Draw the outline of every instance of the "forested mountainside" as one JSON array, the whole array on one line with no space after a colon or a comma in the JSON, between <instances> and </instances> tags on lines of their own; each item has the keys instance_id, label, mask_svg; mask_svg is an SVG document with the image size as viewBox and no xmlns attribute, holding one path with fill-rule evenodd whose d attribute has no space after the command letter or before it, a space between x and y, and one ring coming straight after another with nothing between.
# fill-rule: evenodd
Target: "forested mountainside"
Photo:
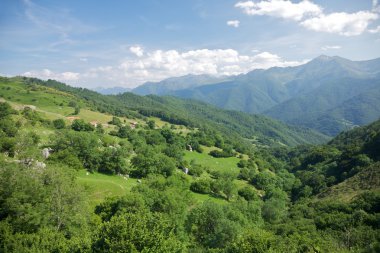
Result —
<instances>
[{"instance_id":1,"label":"forested mountainside","mask_svg":"<svg viewBox=\"0 0 380 253\"><path fill-rule=\"evenodd\" d=\"M255 143L263 145L276 144L293 145L311 143L322 143L328 140L328 137L315 131L305 128L287 125L264 116L256 115L250 115L246 113L223 110L201 102L192 100L184 100L171 97L145 96L140 96L130 93L126 93L113 96L106 96L86 89L74 88L52 80L46 81L30 78L19 80L19 82L29 85L35 83L41 85L58 89L84 99L91 108L119 116L131 116L136 117L155 116L171 123L180 124L192 127L198 127L207 128L222 132L237 140L243 137Z\"/></svg>"},{"instance_id":2,"label":"forested mountainside","mask_svg":"<svg viewBox=\"0 0 380 253\"><path fill-rule=\"evenodd\" d=\"M305 64L295 67L281 68L277 67L266 70L255 70L244 75L229 78L229 80L202 85L202 83L197 84L195 79L192 87L183 89L177 88L158 93L154 89L149 90L151 94L164 94L204 101L222 108L242 111L250 113L260 113L293 124L310 127L328 135L333 136L344 130L360 125L368 124L380 117L379 100L380 88L380 59L365 61L352 61L339 57L321 56ZM156 90L165 87L164 82L157 83ZM143 85L134 90L134 93L149 86ZM181 83L181 78L176 78L177 83Z\"/></svg>"},{"instance_id":3,"label":"forested mountainside","mask_svg":"<svg viewBox=\"0 0 380 253\"><path fill-rule=\"evenodd\" d=\"M0 252L378 252L380 248L380 193L379 188L380 160L380 121L342 133L325 145L308 145L292 147L269 142L265 145L245 145L243 149L233 141L238 132L226 132L213 128L212 119L205 119L205 127L191 125L202 118L193 118L194 123L175 122L169 117L158 118L159 114L143 113L143 110L177 107L179 112L196 102L164 97L142 97L125 94L118 96L103 96L87 90L73 88L58 82L24 78L1 78L0 84ZM135 104L134 108L128 107L128 103Z\"/></svg>"}]
</instances>

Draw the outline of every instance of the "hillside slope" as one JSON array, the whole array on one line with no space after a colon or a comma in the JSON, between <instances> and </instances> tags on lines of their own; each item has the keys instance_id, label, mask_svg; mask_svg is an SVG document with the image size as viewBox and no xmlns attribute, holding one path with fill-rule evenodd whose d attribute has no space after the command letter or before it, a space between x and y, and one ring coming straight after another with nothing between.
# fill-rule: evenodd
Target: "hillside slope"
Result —
<instances>
[{"instance_id":1,"label":"hillside slope","mask_svg":"<svg viewBox=\"0 0 380 253\"><path fill-rule=\"evenodd\" d=\"M327 140L327 137L309 129L295 126L289 126L264 116L258 115L250 115L245 113L220 109L202 102L191 100L184 100L173 97L163 97L153 96L139 97L131 93L125 93L116 97L128 107L138 111L145 115L160 117L169 120L171 119L179 122L190 122L195 125L205 125L219 130L225 134L243 137L252 140L257 140L260 144L271 145L278 143L293 146L298 144L313 143L321 143Z\"/></svg>"},{"instance_id":2,"label":"hillside slope","mask_svg":"<svg viewBox=\"0 0 380 253\"><path fill-rule=\"evenodd\" d=\"M354 126L367 124L380 116L380 111L378 107L380 103L378 99L379 93L378 89L380 80L380 59L365 61L352 61L339 57L321 56L305 64L294 67L279 68L277 67L266 70L255 70L243 75L231 77L227 81L205 84L194 82L191 87L182 89L168 90L158 93L204 101L225 109L236 110L251 113L261 113L288 123L310 127L331 136L335 135L341 131ZM328 127L319 123L321 119L328 120ZM155 89L160 89L162 83L156 83ZM360 108L372 108L369 112ZM151 89L150 94L159 94ZM362 117L357 118L359 109ZM176 78L177 82L181 83L181 78ZM349 106L355 100L355 106ZM352 100L355 96L359 98Z\"/></svg>"},{"instance_id":3,"label":"hillside slope","mask_svg":"<svg viewBox=\"0 0 380 253\"><path fill-rule=\"evenodd\" d=\"M82 104L93 110L114 115L142 119L146 117L155 116L167 122L186 126L207 128L222 132L228 135L237 142L243 137L262 145L294 145L310 143L321 143L327 141L327 137L309 129L291 126L282 123L259 115L251 115L240 112L228 111L200 102L192 100L183 100L172 97L144 96L140 96L130 93L126 93L119 95L102 95L90 90L79 88L74 88L52 80L44 81L33 78L1 78L2 85L11 87L13 82L24 87L26 91L36 85L52 88L73 96L72 101L76 96ZM30 97L28 103L33 104L32 98ZM7 96L6 87L4 87L5 90L3 96Z\"/></svg>"}]
</instances>

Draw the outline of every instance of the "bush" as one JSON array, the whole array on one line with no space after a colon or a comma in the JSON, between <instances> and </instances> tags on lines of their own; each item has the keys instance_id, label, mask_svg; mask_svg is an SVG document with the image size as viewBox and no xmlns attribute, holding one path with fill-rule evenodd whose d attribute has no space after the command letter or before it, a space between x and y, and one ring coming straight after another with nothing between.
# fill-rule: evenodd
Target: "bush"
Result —
<instances>
[{"instance_id":1,"label":"bush","mask_svg":"<svg viewBox=\"0 0 380 253\"><path fill-rule=\"evenodd\" d=\"M240 168L244 168L248 166L248 161L246 160L240 160L237 164L238 167Z\"/></svg>"},{"instance_id":2,"label":"bush","mask_svg":"<svg viewBox=\"0 0 380 253\"><path fill-rule=\"evenodd\" d=\"M14 109L13 110L9 103L4 102L0 102L0 118L3 118L9 115L17 113Z\"/></svg>"},{"instance_id":3,"label":"bush","mask_svg":"<svg viewBox=\"0 0 380 253\"><path fill-rule=\"evenodd\" d=\"M221 151L217 150L213 150L209 152L209 156L210 155L216 158L230 157L235 156L235 153L231 150L223 150Z\"/></svg>"},{"instance_id":4,"label":"bush","mask_svg":"<svg viewBox=\"0 0 380 253\"><path fill-rule=\"evenodd\" d=\"M57 119L53 121L53 124L56 129L61 129L65 128L65 121L62 119Z\"/></svg>"},{"instance_id":5,"label":"bush","mask_svg":"<svg viewBox=\"0 0 380 253\"><path fill-rule=\"evenodd\" d=\"M193 182L190 187L190 190L194 192L203 194L207 194L211 192L210 185L210 181L205 179L201 179Z\"/></svg>"},{"instance_id":6,"label":"bush","mask_svg":"<svg viewBox=\"0 0 380 253\"><path fill-rule=\"evenodd\" d=\"M74 169L78 170L83 169L83 164L78 157L74 153L67 149L53 153L48 160L53 162L60 163Z\"/></svg>"},{"instance_id":7,"label":"bush","mask_svg":"<svg viewBox=\"0 0 380 253\"><path fill-rule=\"evenodd\" d=\"M199 177L204 171L204 169L201 165L197 164L192 164L190 169L189 170L189 175L196 176L194 177Z\"/></svg>"},{"instance_id":8,"label":"bush","mask_svg":"<svg viewBox=\"0 0 380 253\"><path fill-rule=\"evenodd\" d=\"M90 123L86 123L83 119L75 119L72 124L71 127L73 130L78 131L94 131L95 128Z\"/></svg>"},{"instance_id":9,"label":"bush","mask_svg":"<svg viewBox=\"0 0 380 253\"><path fill-rule=\"evenodd\" d=\"M107 123L114 125L121 127L122 125L122 124L121 120L117 117L114 116L113 118L112 116L112 120Z\"/></svg>"},{"instance_id":10,"label":"bush","mask_svg":"<svg viewBox=\"0 0 380 253\"><path fill-rule=\"evenodd\" d=\"M244 188L238 190L238 192L239 196L243 197L245 200L250 201L254 200L258 198L256 193L253 188L249 186L245 186Z\"/></svg>"}]
</instances>

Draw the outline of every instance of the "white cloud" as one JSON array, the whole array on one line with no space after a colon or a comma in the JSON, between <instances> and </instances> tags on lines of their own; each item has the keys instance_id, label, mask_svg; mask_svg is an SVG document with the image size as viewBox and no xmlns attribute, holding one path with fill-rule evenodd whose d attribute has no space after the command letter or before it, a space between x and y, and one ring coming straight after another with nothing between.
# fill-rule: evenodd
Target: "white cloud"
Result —
<instances>
[{"instance_id":1,"label":"white cloud","mask_svg":"<svg viewBox=\"0 0 380 253\"><path fill-rule=\"evenodd\" d=\"M83 62L87 62L88 60L89 59L82 57L84 58L79 58L79 60Z\"/></svg>"},{"instance_id":2,"label":"white cloud","mask_svg":"<svg viewBox=\"0 0 380 253\"><path fill-rule=\"evenodd\" d=\"M235 27L235 28L239 27L240 23L240 21L238 20L229 20L228 22L227 20L227 25L230 26Z\"/></svg>"},{"instance_id":3,"label":"white cloud","mask_svg":"<svg viewBox=\"0 0 380 253\"><path fill-rule=\"evenodd\" d=\"M305 62L291 61L286 61L277 55L266 52L252 55L243 55L233 49L200 49L181 52L176 50L158 50L147 52L141 57L137 59L129 58L124 61L118 66L112 67L104 71L104 69L93 69L91 75L87 75L88 78L112 80L120 82L114 85L122 85L132 87L147 81L159 81L170 77L191 74L200 75L198 74L221 75L235 75L248 72L254 69L278 66L282 67L299 65Z\"/></svg>"},{"instance_id":4,"label":"white cloud","mask_svg":"<svg viewBox=\"0 0 380 253\"><path fill-rule=\"evenodd\" d=\"M106 87L118 86L133 87L148 81L159 81L171 77L192 74L197 75L202 74L217 75L236 75L248 72L255 69L264 69L276 66L281 67L301 65L307 61L286 61L279 56L268 52L263 52L256 54L244 55L233 49L199 49L186 51L168 50L166 51L162 50L146 51L139 58L130 56L117 65L109 66L101 66L88 69L82 73L68 72L54 72L48 69L44 69L40 71L31 71L23 73L22 75L36 77L43 79L54 79L66 82L70 84L91 87L101 86Z\"/></svg>"},{"instance_id":5,"label":"white cloud","mask_svg":"<svg viewBox=\"0 0 380 253\"><path fill-rule=\"evenodd\" d=\"M80 74L79 73L71 72L67 72L57 73L52 71L48 69L44 69L40 71L29 71L22 74L23 76L34 77L42 79L53 79L61 81L75 81L79 80L80 76Z\"/></svg>"},{"instance_id":6,"label":"white cloud","mask_svg":"<svg viewBox=\"0 0 380 253\"><path fill-rule=\"evenodd\" d=\"M318 15L322 13L322 8L319 6L307 0L304 0L298 3L292 3L291 1L283 0L270 0L266 1L261 1L257 3L251 1L239 2L234 6L243 10L243 12L249 15L265 15L287 19L290 19L298 21L305 17L310 15L314 16Z\"/></svg>"},{"instance_id":7,"label":"white cloud","mask_svg":"<svg viewBox=\"0 0 380 253\"><path fill-rule=\"evenodd\" d=\"M341 35L350 36L359 35L365 31L369 25L370 21L378 19L378 15L374 13L366 11L361 11L351 14L342 12L338 13L334 13L327 15L322 14L318 17L311 18L304 21L299 24L310 30L332 33L336 33Z\"/></svg>"},{"instance_id":8,"label":"white cloud","mask_svg":"<svg viewBox=\"0 0 380 253\"><path fill-rule=\"evenodd\" d=\"M251 1L239 2L234 7L240 8L248 15L264 15L294 20L307 29L319 32L324 32L337 34L347 36L356 36L361 34L367 30L371 22L378 19L379 15L375 12L380 12L380 8L377 0L372 0L372 11L359 11L355 13L337 12L327 14L323 13L323 8L309 0L304 0L295 4L287 0L268 0L264 1L256 2ZM368 30L370 32L374 32L377 30Z\"/></svg>"},{"instance_id":9,"label":"white cloud","mask_svg":"<svg viewBox=\"0 0 380 253\"><path fill-rule=\"evenodd\" d=\"M129 48L130 52L131 52L136 55L136 56L141 57L144 55L144 50L139 46L132 46Z\"/></svg>"},{"instance_id":10,"label":"white cloud","mask_svg":"<svg viewBox=\"0 0 380 253\"><path fill-rule=\"evenodd\" d=\"M378 26L374 29L369 29L368 31L371 33L380 33L380 26Z\"/></svg>"},{"instance_id":11,"label":"white cloud","mask_svg":"<svg viewBox=\"0 0 380 253\"><path fill-rule=\"evenodd\" d=\"M325 45L327 46L323 46L320 48L324 51L330 50L332 49L334 50L341 49L341 46L337 45L333 45L329 46L331 45Z\"/></svg>"},{"instance_id":12,"label":"white cloud","mask_svg":"<svg viewBox=\"0 0 380 253\"><path fill-rule=\"evenodd\" d=\"M256 55L252 57L251 56L250 62L252 63L251 68L254 69L266 69L272 67L284 67L295 66L303 64L307 62L309 60L297 61L288 61L284 60L279 56L278 55L267 52L263 52L261 53Z\"/></svg>"}]
</instances>

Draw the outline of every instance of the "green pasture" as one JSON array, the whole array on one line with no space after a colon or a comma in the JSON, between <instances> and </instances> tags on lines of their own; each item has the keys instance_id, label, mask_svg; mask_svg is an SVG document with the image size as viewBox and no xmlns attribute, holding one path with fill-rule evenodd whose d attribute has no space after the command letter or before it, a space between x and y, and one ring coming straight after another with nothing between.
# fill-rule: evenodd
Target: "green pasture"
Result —
<instances>
[{"instance_id":1,"label":"green pasture","mask_svg":"<svg viewBox=\"0 0 380 253\"><path fill-rule=\"evenodd\" d=\"M197 163L209 168L212 170L216 170L222 172L232 172L238 174L240 170L237 166L238 161L240 160L236 157L222 158L215 158L209 155L208 154L207 150L205 149L203 153L199 153L195 151L191 152L189 151L185 151L185 154L184 159L190 162L193 160ZM216 148L209 148L210 150L214 149L218 149Z\"/></svg>"},{"instance_id":2,"label":"green pasture","mask_svg":"<svg viewBox=\"0 0 380 253\"><path fill-rule=\"evenodd\" d=\"M106 197L122 196L129 192L132 188L138 184L137 179L129 178L126 181L122 176L114 175L108 175L97 173L89 173L85 170L80 170L82 171L78 171L77 177L77 181L84 186L85 186L89 194L91 201L94 205L101 203Z\"/></svg>"}]
</instances>

